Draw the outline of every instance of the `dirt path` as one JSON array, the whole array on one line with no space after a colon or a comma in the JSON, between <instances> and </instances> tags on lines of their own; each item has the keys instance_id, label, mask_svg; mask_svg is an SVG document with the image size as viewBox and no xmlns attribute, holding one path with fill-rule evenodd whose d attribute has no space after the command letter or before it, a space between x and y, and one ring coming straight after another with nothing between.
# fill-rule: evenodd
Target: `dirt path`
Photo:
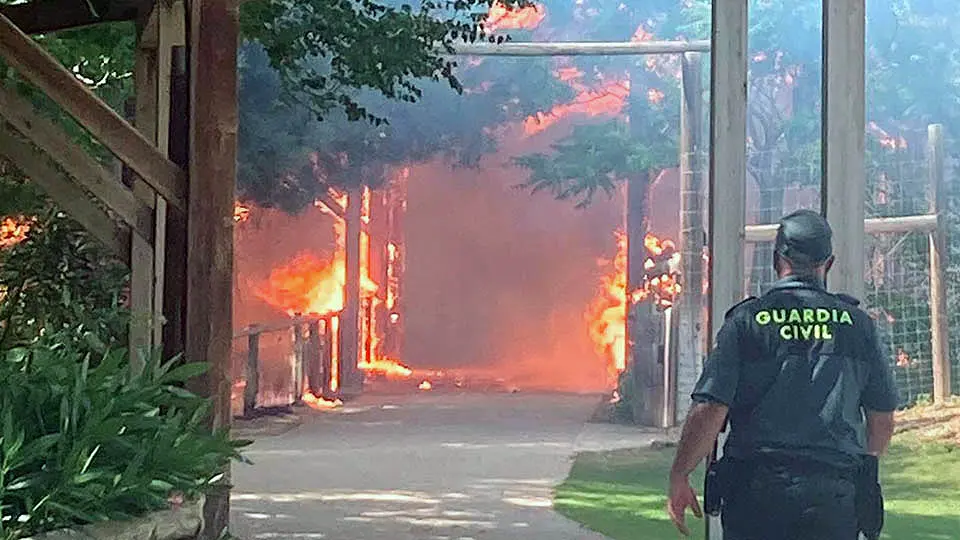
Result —
<instances>
[{"instance_id":1,"label":"dirt path","mask_svg":"<svg viewBox=\"0 0 960 540\"><path fill-rule=\"evenodd\" d=\"M516 539L587 540L603 538L554 513L551 508L552 488L567 476L572 455L579 449L595 450L648 445L656 435L625 427L584 425L597 403L597 396L553 395L420 395L395 397L371 396L342 410L308 415L298 429L280 436L260 439L247 453L256 465L234 467L232 532L245 540L278 539L373 540L512 540Z\"/></svg>"}]
</instances>

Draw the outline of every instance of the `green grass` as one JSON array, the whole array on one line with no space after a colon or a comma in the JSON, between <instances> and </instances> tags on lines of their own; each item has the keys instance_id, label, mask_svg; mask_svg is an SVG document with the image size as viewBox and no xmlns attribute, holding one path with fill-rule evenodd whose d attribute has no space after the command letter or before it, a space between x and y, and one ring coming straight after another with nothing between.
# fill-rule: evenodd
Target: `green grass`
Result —
<instances>
[{"instance_id":1,"label":"green grass","mask_svg":"<svg viewBox=\"0 0 960 540\"><path fill-rule=\"evenodd\" d=\"M679 535L665 513L666 476L675 450L669 448L654 450L649 449L579 454L567 481L556 489L555 508L565 516L616 540L676 540ZM882 538L890 540L957 540L960 536L960 448L938 443L919 443L912 438L899 437L882 463L886 508L886 523ZM703 522L688 514L694 538L703 538ZM696 489L702 495L702 473L692 480Z\"/></svg>"}]
</instances>

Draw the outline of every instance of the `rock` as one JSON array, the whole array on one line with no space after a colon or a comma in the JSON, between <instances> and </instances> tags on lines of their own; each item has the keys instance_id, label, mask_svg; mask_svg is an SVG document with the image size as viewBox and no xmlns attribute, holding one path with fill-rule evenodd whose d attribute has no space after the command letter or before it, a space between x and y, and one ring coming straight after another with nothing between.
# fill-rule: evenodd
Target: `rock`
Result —
<instances>
[{"instance_id":1,"label":"rock","mask_svg":"<svg viewBox=\"0 0 960 540\"><path fill-rule=\"evenodd\" d=\"M77 530L59 530L31 537L25 540L194 540L200 532L202 502L175 509L156 512L140 518L124 522L118 521L98 523L82 527Z\"/></svg>"}]
</instances>

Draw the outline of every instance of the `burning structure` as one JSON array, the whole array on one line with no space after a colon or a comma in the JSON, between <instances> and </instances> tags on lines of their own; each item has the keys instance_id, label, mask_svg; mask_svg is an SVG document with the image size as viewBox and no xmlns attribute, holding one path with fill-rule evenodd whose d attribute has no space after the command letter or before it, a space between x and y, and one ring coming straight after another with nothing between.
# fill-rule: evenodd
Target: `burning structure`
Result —
<instances>
[{"instance_id":1,"label":"burning structure","mask_svg":"<svg viewBox=\"0 0 960 540\"><path fill-rule=\"evenodd\" d=\"M551 78L570 92L570 97L529 111L518 118L484 130L484 136L497 139L499 151L480 155L469 169L455 166L439 154L387 167L382 188L326 193L301 216L288 216L245 203L237 205L237 327L248 340L248 351L238 347L236 366L240 369L246 356L261 380L246 386L263 395L286 392L322 408L367 387L399 385L411 391L436 391L445 388L533 389L596 392L613 390L630 363L637 328L662 327L679 294L680 251L672 241L658 239L652 232L679 239L680 179L675 163L641 175L622 169L611 176L632 175L626 189L611 191L611 198L580 209L563 200L529 197L513 190L528 173L514 161L518 156L557 148L577 122L597 123L625 120L628 112L651 108L662 116L666 93L633 72L587 71L564 59L552 59ZM535 28L547 16L541 7L519 13L493 11L490 24L504 28ZM655 354L641 354L654 370L669 370L662 362L671 349L662 345L664 331L656 330ZM677 85L678 63L647 62L640 68L646 73L665 73L670 85ZM295 323L279 338L262 339L275 327L248 327L291 316ZM482 82L468 89L467 94L489 92L496 85ZM650 40L650 32L636 32L634 40ZM482 58L468 60L467 66L482 65ZM607 260L598 275L597 259Z\"/></svg>"}]
</instances>

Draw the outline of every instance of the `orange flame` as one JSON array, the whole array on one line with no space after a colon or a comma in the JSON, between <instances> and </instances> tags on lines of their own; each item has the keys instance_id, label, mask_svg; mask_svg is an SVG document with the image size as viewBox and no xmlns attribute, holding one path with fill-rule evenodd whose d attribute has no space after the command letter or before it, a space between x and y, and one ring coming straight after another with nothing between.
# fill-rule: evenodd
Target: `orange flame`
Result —
<instances>
[{"instance_id":1,"label":"orange flame","mask_svg":"<svg viewBox=\"0 0 960 540\"><path fill-rule=\"evenodd\" d=\"M905 138L901 136L894 136L883 129L875 122L871 121L868 125L868 131L878 139L880 145L885 148L892 150L905 149L909 146Z\"/></svg>"},{"instance_id":2,"label":"orange flame","mask_svg":"<svg viewBox=\"0 0 960 540\"><path fill-rule=\"evenodd\" d=\"M598 294L589 307L587 312L588 330L595 347L596 352L607 359L610 372L613 376L625 370L626 366L626 322L627 308L626 299L627 273L627 235L620 231L616 231L617 251L612 263L612 273L602 276Z\"/></svg>"},{"instance_id":3,"label":"orange flame","mask_svg":"<svg viewBox=\"0 0 960 540\"><path fill-rule=\"evenodd\" d=\"M554 106L549 112L539 112L528 117L524 122L524 132L529 136L543 131L561 119L572 114L583 114L591 117L605 115L616 115L622 112L629 96L630 86L629 81L623 80L614 80L603 83L598 89L586 89L580 92L571 102Z\"/></svg>"},{"instance_id":4,"label":"orange flame","mask_svg":"<svg viewBox=\"0 0 960 540\"><path fill-rule=\"evenodd\" d=\"M239 202L235 202L234 215L234 221L237 223L241 223L245 222L249 219L250 213L250 208L242 204L238 201Z\"/></svg>"},{"instance_id":5,"label":"orange flame","mask_svg":"<svg viewBox=\"0 0 960 540\"><path fill-rule=\"evenodd\" d=\"M630 305L651 299L660 310L672 307L681 291L678 276L679 253L672 241L660 239L648 233L644 242L648 255L644 265L645 271L643 286L627 295L628 238L624 232L616 231L617 251L612 263L611 272L601 277L601 283L597 295L587 310L588 330L596 351L607 359L610 372L613 376L626 369L626 321L629 297Z\"/></svg>"},{"instance_id":6,"label":"orange flame","mask_svg":"<svg viewBox=\"0 0 960 540\"><path fill-rule=\"evenodd\" d=\"M322 260L310 252L302 252L284 266L274 269L269 276L266 286L261 288L257 293L260 298L292 315L299 313L305 315L324 315L341 311L344 307L345 265L345 225L341 222L335 222L334 226L337 233L337 250L332 260ZM378 285L372 281L367 270L361 273L361 293L365 298L377 293Z\"/></svg>"},{"instance_id":7,"label":"orange flame","mask_svg":"<svg viewBox=\"0 0 960 540\"><path fill-rule=\"evenodd\" d=\"M363 371L372 375L381 375L390 378L407 378L413 375L413 370L403 364L397 360L386 358L375 358L368 362L362 362L357 366Z\"/></svg>"},{"instance_id":8,"label":"orange flame","mask_svg":"<svg viewBox=\"0 0 960 540\"><path fill-rule=\"evenodd\" d=\"M896 365L901 368L913 366L917 362L911 358L903 349L898 349Z\"/></svg>"},{"instance_id":9,"label":"orange flame","mask_svg":"<svg viewBox=\"0 0 960 540\"><path fill-rule=\"evenodd\" d=\"M423 391L431 390L433 386L431 382L427 380L423 380L419 385L418 388Z\"/></svg>"},{"instance_id":10,"label":"orange flame","mask_svg":"<svg viewBox=\"0 0 960 540\"><path fill-rule=\"evenodd\" d=\"M546 16L546 11L543 5L537 4L521 8L513 8L505 6L502 2L497 1L491 6L484 23L485 29L489 32L494 32L498 30L511 29L533 29L537 28Z\"/></svg>"},{"instance_id":11,"label":"orange flame","mask_svg":"<svg viewBox=\"0 0 960 540\"><path fill-rule=\"evenodd\" d=\"M27 235L31 228L33 221L32 219L21 217L5 217L0 224L0 249L5 249L17 245L26 239Z\"/></svg>"},{"instance_id":12,"label":"orange flame","mask_svg":"<svg viewBox=\"0 0 960 540\"><path fill-rule=\"evenodd\" d=\"M312 408L319 410L328 410L340 407L343 405L342 401L338 399L333 400L329 400L322 397L316 396L310 392L305 392L301 398L304 403Z\"/></svg>"}]
</instances>

